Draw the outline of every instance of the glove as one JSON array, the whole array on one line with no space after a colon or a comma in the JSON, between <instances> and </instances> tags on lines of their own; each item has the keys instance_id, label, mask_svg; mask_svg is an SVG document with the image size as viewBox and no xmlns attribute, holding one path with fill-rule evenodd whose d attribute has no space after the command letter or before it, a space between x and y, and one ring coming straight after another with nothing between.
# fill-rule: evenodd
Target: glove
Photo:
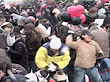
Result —
<instances>
[{"instance_id":1,"label":"glove","mask_svg":"<svg viewBox=\"0 0 110 82\"><path fill-rule=\"evenodd\" d=\"M77 41L77 39L78 35L76 34L77 33L71 30L69 30L68 33L68 35L72 34L73 41Z\"/></svg>"},{"instance_id":2,"label":"glove","mask_svg":"<svg viewBox=\"0 0 110 82\"><path fill-rule=\"evenodd\" d=\"M96 56L99 57L103 56L103 54L101 53L97 53Z\"/></svg>"},{"instance_id":3,"label":"glove","mask_svg":"<svg viewBox=\"0 0 110 82\"><path fill-rule=\"evenodd\" d=\"M43 80L47 79L49 77L49 73L45 70L37 70L39 71L35 72L35 74L37 77L37 81L39 82L43 82ZM35 82L36 82L36 81L35 80Z\"/></svg>"},{"instance_id":4,"label":"glove","mask_svg":"<svg viewBox=\"0 0 110 82\"><path fill-rule=\"evenodd\" d=\"M53 62L51 63L47 66L47 70L51 72L53 72L57 70L58 66L56 63Z\"/></svg>"},{"instance_id":5,"label":"glove","mask_svg":"<svg viewBox=\"0 0 110 82\"><path fill-rule=\"evenodd\" d=\"M41 73L40 74L45 78L48 76L48 72L44 70L39 72Z\"/></svg>"}]
</instances>

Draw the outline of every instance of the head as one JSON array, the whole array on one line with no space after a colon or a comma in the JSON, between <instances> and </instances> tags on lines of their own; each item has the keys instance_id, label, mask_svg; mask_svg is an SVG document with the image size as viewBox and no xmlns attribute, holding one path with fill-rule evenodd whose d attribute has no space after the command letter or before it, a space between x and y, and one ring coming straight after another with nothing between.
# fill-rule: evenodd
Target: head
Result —
<instances>
[{"instance_id":1,"label":"head","mask_svg":"<svg viewBox=\"0 0 110 82\"><path fill-rule=\"evenodd\" d=\"M71 19L71 23L74 25L78 25L81 24L82 19L79 17L76 16Z\"/></svg>"},{"instance_id":2,"label":"head","mask_svg":"<svg viewBox=\"0 0 110 82\"><path fill-rule=\"evenodd\" d=\"M1 26L1 28L5 31L9 33L13 32L14 28L12 24L9 22L4 22Z\"/></svg>"},{"instance_id":3,"label":"head","mask_svg":"<svg viewBox=\"0 0 110 82\"><path fill-rule=\"evenodd\" d=\"M69 13L65 11L60 13L60 17L61 21L68 22L72 21L71 20L71 17Z\"/></svg>"},{"instance_id":4,"label":"head","mask_svg":"<svg viewBox=\"0 0 110 82\"><path fill-rule=\"evenodd\" d=\"M56 38L51 39L50 43L50 47L53 52L55 52L59 51L60 47L61 49L62 44L61 39L56 37Z\"/></svg>"},{"instance_id":5,"label":"head","mask_svg":"<svg viewBox=\"0 0 110 82\"><path fill-rule=\"evenodd\" d=\"M90 8L88 13L90 17L94 18L95 19L97 17L98 13L98 8L95 6Z\"/></svg>"},{"instance_id":6,"label":"head","mask_svg":"<svg viewBox=\"0 0 110 82\"><path fill-rule=\"evenodd\" d=\"M29 16L27 19L27 24L29 22L35 24L36 23L36 19L32 16Z\"/></svg>"},{"instance_id":7,"label":"head","mask_svg":"<svg viewBox=\"0 0 110 82\"><path fill-rule=\"evenodd\" d=\"M4 73L2 69L0 69L0 80L4 75Z\"/></svg>"},{"instance_id":8,"label":"head","mask_svg":"<svg viewBox=\"0 0 110 82\"><path fill-rule=\"evenodd\" d=\"M54 8L52 12L53 13L54 13L56 17L58 17L60 13L61 13L59 9L55 8Z\"/></svg>"},{"instance_id":9,"label":"head","mask_svg":"<svg viewBox=\"0 0 110 82\"><path fill-rule=\"evenodd\" d=\"M109 2L105 3L104 4L104 8L107 10L109 10L110 4Z\"/></svg>"},{"instance_id":10,"label":"head","mask_svg":"<svg viewBox=\"0 0 110 82\"><path fill-rule=\"evenodd\" d=\"M89 42L91 41L91 36L92 36L89 30L85 29L86 30L82 30L81 35L81 39L88 43Z\"/></svg>"}]
</instances>

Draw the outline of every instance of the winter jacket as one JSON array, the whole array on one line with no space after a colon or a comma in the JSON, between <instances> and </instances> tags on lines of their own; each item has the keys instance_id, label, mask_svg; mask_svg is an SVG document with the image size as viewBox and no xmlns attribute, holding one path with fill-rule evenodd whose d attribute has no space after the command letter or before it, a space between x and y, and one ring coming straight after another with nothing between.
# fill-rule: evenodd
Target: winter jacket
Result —
<instances>
[{"instance_id":1,"label":"winter jacket","mask_svg":"<svg viewBox=\"0 0 110 82\"><path fill-rule=\"evenodd\" d=\"M68 44L67 42L67 45L72 48L77 50L77 52L75 62L75 66L78 67L85 68L89 68L94 67L94 66L96 62L96 53L100 53L99 52L103 53L103 52L99 46L96 42L92 40L88 43L87 43L83 40L80 39L76 41L72 41L71 43L71 40Z\"/></svg>"},{"instance_id":2,"label":"winter jacket","mask_svg":"<svg viewBox=\"0 0 110 82\"><path fill-rule=\"evenodd\" d=\"M0 48L5 49L7 48L6 36L2 35L0 35Z\"/></svg>"},{"instance_id":3,"label":"winter jacket","mask_svg":"<svg viewBox=\"0 0 110 82\"><path fill-rule=\"evenodd\" d=\"M102 58L109 57L109 36L108 32L104 31L101 27L99 27L96 25L92 25L90 28L92 36L92 40L95 40L99 45L104 53L104 56L98 57L97 56L98 59Z\"/></svg>"},{"instance_id":4,"label":"winter jacket","mask_svg":"<svg viewBox=\"0 0 110 82\"><path fill-rule=\"evenodd\" d=\"M59 54L58 55L54 54L53 53L50 48L49 43L48 43L44 44L44 45L40 47L36 54L35 61L38 67L42 69L46 69L44 68L49 65L49 64L53 62L57 64L58 65L58 69L62 69L66 67L68 65L70 60L70 56L68 55L70 55L70 51L69 51L67 46L63 44L59 51Z\"/></svg>"},{"instance_id":5,"label":"winter jacket","mask_svg":"<svg viewBox=\"0 0 110 82\"><path fill-rule=\"evenodd\" d=\"M4 49L0 49L0 70L4 70L2 71L6 74L4 75L7 75L7 70L10 69L11 71L12 65L11 60L10 59L7 55L6 51Z\"/></svg>"},{"instance_id":6,"label":"winter jacket","mask_svg":"<svg viewBox=\"0 0 110 82\"><path fill-rule=\"evenodd\" d=\"M103 51L104 52L104 56L103 56L99 58L109 57L109 37L108 32L98 29L91 31L91 33L93 37L92 36L93 40L95 40L97 42Z\"/></svg>"},{"instance_id":7,"label":"winter jacket","mask_svg":"<svg viewBox=\"0 0 110 82\"><path fill-rule=\"evenodd\" d=\"M28 67L28 54L26 46L23 41L19 39L20 40L18 40L13 44L14 45L10 47L8 51L8 55L11 57L12 63L20 64L21 65L27 69Z\"/></svg>"}]
</instances>

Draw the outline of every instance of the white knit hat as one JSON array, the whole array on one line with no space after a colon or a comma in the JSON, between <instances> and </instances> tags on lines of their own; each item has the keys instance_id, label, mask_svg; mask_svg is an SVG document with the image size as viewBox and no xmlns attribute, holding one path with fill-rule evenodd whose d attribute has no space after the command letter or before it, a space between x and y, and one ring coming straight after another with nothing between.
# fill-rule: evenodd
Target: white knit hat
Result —
<instances>
[{"instance_id":1,"label":"white knit hat","mask_svg":"<svg viewBox=\"0 0 110 82\"><path fill-rule=\"evenodd\" d=\"M60 48L62 46L61 39L59 38L53 38L50 42L50 48L52 49L56 49L56 50Z\"/></svg>"}]
</instances>

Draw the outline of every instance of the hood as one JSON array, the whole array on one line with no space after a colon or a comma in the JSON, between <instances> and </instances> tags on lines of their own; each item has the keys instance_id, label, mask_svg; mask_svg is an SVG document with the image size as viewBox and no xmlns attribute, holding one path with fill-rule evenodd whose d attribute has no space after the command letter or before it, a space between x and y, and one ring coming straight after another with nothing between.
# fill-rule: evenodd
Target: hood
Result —
<instances>
[{"instance_id":1,"label":"hood","mask_svg":"<svg viewBox=\"0 0 110 82\"><path fill-rule=\"evenodd\" d=\"M90 23L88 27L90 31L92 31L98 29L98 25L97 24L93 22L94 23Z\"/></svg>"}]
</instances>

